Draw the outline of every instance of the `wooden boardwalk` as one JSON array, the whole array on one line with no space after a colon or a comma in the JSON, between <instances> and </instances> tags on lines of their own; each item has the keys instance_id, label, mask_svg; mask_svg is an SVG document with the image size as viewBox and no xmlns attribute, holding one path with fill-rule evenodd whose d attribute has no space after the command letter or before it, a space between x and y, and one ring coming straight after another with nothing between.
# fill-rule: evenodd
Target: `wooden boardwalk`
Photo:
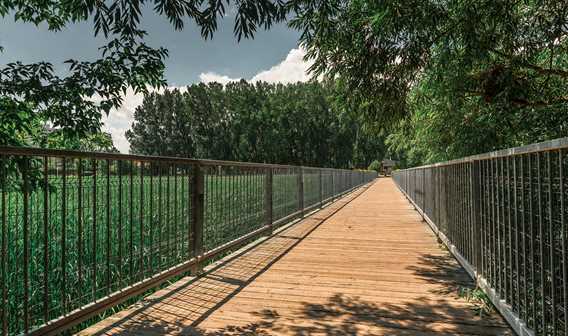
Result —
<instances>
[{"instance_id":1,"label":"wooden boardwalk","mask_svg":"<svg viewBox=\"0 0 568 336\"><path fill-rule=\"evenodd\" d=\"M352 194L255 246L244 250L240 255L213 266L200 278L185 278L149 297L141 303L114 315L83 331L82 335L229 335L513 335L499 315L479 317L472 304L458 296L459 287L472 286L472 281L454 259L438 245L435 237L390 179L379 179L369 187Z\"/></svg>"}]
</instances>

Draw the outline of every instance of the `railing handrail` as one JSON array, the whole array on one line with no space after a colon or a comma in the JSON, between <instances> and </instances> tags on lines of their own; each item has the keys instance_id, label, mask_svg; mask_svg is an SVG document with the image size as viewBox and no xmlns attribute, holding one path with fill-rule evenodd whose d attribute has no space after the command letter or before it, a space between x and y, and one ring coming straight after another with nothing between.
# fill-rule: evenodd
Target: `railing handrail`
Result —
<instances>
[{"instance_id":1,"label":"railing handrail","mask_svg":"<svg viewBox=\"0 0 568 336\"><path fill-rule=\"evenodd\" d=\"M153 155L131 154L103 152L62 149L57 149L33 147L0 146L0 155L9 155L36 156L38 157L45 156L67 158L78 158L104 160L127 160L145 162L152 162L161 161L165 163L199 164L206 166L229 166L259 168L295 168L339 170L351 171L356 169L320 167L297 165L290 165L266 163L248 162L224 160L204 159L167 156ZM359 169L363 171L369 171L365 169Z\"/></svg>"},{"instance_id":2,"label":"railing handrail","mask_svg":"<svg viewBox=\"0 0 568 336\"><path fill-rule=\"evenodd\" d=\"M568 137L530 145L502 150L436 164L395 171L392 176L399 188L436 234L489 297L492 302L519 335L568 334L568 207Z\"/></svg>"},{"instance_id":3,"label":"railing handrail","mask_svg":"<svg viewBox=\"0 0 568 336\"><path fill-rule=\"evenodd\" d=\"M457 159L451 160L425 165L414 167L406 168L403 170L413 170L434 167L438 167L469 162L485 160L496 158L504 157L527 154L564 149L568 149L568 137L565 137L528 145L515 147L479 154L469 156Z\"/></svg>"}]
</instances>

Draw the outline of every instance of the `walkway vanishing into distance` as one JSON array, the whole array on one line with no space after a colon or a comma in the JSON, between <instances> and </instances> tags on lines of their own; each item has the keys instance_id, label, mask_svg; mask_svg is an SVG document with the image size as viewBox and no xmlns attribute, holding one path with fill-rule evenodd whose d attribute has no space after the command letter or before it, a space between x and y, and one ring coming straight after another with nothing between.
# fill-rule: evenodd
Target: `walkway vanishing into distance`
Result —
<instances>
[{"instance_id":1,"label":"walkway vanishing into distance","mask_svg":"<svg viewBox=\"0 0 568 336\"><path fill-rule=\"evenodd\" d=\"M80 335L153 335L172 334L181 335L352 335L510 335L514 334L499 315L479 317L473 304L458 296L459 287L471 287L474 283L450 254L439 246L434 235L390 179L379 179L371 185L355 192L254 246L247 247L231 257L208 267L200 278L185 278L154 294L135 306L114 315L83 331Z\"/></svg>"}]
</instances>

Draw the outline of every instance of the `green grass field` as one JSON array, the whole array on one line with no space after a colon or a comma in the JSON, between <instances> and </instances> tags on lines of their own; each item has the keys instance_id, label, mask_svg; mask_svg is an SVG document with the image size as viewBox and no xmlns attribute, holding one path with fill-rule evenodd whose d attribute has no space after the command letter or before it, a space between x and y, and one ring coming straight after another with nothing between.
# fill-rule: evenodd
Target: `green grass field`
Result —
<instances>
[{"instance_id":1,"label":"green grass field","mask_svg":"<svg viewBox=\"0 0 568 336\"><path fill-rule=\"evenodd\" d=\"M2 263L5 268L3 282L7 297L4 313L10 333L19 333L25 329L24 316L27 308L29 330L42 324L136 282L147 278L191 258L190 234L191 220L191 181L189 172L180 169L154 172L117 174L115 170L103 168L96 175L86 170L62 175L55 171L48 174L48 189L38 186L27 192L28 208L24 208L24 193L13 184L4 183L2 193L4 242L7 254ZM205 172L203 247L205 252L262 227L265 223L265 176L263 170L210 167ZM294 171L282 169L274 172L272 188L273 216L275 221L299 210L298 178ZM320 182L319 171L306 170L303 175L304 203L307 207L320 201ZM322 175L323 198L331 197L331 174ZM335 193L348 189L348 184L336 185Z\"/></svg>"}]
</instances>

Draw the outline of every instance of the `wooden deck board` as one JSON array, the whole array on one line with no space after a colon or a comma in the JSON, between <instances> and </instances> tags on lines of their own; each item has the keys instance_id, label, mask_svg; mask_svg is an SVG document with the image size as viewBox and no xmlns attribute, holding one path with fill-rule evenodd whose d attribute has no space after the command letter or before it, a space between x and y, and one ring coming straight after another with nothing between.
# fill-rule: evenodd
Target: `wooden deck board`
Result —
<instances>
[{"instance_id":1,"label":"wooden deck board","mask_svg":"<svg viewBox=\"0 0 568 336\"><path fill-rule=\"evenodd\" d=\"M470 304L457 295L460 286L471 286L473 282L455 260L437 244L436 238L401 194L390 179L380 179L368 188L352 194L234 258L213 267L200 278L185 278L151 296L135 306L114 315L83 331L80 335L156 335L170 334L219 336L226 335L508 335L514 334L499 315L479 317Z\"/></svg>"}]
</instances>

